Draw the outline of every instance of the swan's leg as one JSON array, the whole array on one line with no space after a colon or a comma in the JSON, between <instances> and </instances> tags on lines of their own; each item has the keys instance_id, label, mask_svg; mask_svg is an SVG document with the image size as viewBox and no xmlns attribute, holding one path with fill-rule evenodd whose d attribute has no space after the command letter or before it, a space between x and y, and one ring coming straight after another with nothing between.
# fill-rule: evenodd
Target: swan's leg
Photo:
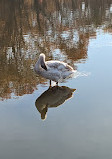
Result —
<instances>
[{"instance_id":1,"label":"swan's leg","mask_svg":"<svg viewBox=\"0 0 112 159\"><path fill-rule=\"evenodd\" d=\"M50 81L50 88L51 86L51 79Z\"/></svg>"}]
</instances>

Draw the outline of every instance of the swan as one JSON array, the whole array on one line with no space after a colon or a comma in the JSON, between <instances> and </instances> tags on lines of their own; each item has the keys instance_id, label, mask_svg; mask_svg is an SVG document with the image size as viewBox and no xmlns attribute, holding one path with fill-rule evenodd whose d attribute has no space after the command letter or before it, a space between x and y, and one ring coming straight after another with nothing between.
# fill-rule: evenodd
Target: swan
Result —
<instances>
[{"instance_id":1,"label":"swan","mask_svg":"<svg viewBox=\"0 0 112 159\"><path fill-rule=\"evenodd\" d=\"M34 70L38 75L40 75L45 78L50 80L50 87L51 85L51 81L55 81L58 86L58 82L61 82L71 77L72 77L73 74L75 70L69 65L66 63L60 61L54 60L49 61L45 61L45 54L41 53L39 56L39 58L35 65Z\"/></svg>"}]
</instances>

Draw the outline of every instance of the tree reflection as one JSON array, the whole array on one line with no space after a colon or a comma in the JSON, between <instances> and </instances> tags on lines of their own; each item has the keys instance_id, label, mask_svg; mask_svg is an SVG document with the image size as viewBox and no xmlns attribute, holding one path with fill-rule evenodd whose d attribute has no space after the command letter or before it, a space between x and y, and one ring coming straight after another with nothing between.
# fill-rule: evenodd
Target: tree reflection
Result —
<instances>
[{"instance_id":1,"label":"tree reflection","mask_svg":"<svg viewBox=\"0 0 112 159\"><path fill-rule=\"evenodd\" d=\"M11 92L18 96L23 94L32 93L36 88L37 84L44 80L36 77L33 71L33 65L37 59L39 54L42 52L46 53L47 58L61 59L71 64L71 66L74 62L78 62L86 60L87 54L88 45L90 37L96 37L96 29L101 26L104 26L105 30L111 31L111 0L62 0L64 1L56 0L10 0L0 0L0 64L0 95L1 99L7 98L11 98ZM58 56L54 56L54 54L58 54Z\"/></svg>"}]
</instances>

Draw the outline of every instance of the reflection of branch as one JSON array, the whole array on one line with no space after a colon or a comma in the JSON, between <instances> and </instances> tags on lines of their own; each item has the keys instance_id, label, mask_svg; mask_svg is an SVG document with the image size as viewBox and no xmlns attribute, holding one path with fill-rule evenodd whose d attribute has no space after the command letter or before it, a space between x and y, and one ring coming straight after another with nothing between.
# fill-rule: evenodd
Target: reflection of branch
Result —
<instances>
[{"instance_id":1,"label":"reflection of branch","mask_svg":"<svg viewBox=\"0 0 112 159\"><path fill-rule=\"evenodd\" d=\"M112 0L104 0L106 1L96 0L92 1L88 0L62 0L64 1L56 0L44 0L40 2L39 0L34 0L34 3L28 5L29 1L18 0L14 1L4 0L6 2L0 1L0 29L0 70L2 70L0 73L0 87L1 97L7 97L7 98L11 96L11 92L15 92L16 95L22 95L26 93L32 93L33 90L36 89L36 85L40 82L38 77L36 80L33 70L32 71L31 66L37 58L37 54L44 52L47 56L48 59L53 51L57 49L64 54L67 59L70 59L72 64L73 62L88 58L87 57L87 51L89 39L92 36L96 36L95 34L97 26L105 24L107 29L109 29L108 27L111 23L111 12L106 12L109 8ZM77 33L78 39L74 45L74 34L75 30ZM64 31L68 37L65 39L62 37ZM85 9L82 11L82 1L85 5ZM26 39L24 38L26 34ZM106 23L108 20L108 24Z\"/></svg>"}]
</instances>

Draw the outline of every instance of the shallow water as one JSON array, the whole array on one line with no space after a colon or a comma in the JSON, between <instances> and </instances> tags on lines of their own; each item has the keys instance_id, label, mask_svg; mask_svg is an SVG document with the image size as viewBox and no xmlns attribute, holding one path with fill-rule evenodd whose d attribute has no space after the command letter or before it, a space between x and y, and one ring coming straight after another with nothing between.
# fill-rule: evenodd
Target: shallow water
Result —
<instances>
[{"instance_id":1,"label":"shallow water","mask_svg":"<svg viewBox=\"0 0 112 159\"><path fill-rule=\"evenodd\" d=\"M18 159L22 158L27 159L51 159L69 159L112 159L112 153L111 149L112 141L112 77L112 24L111 20L112 16L112 0L99 1L101 0L94 1L90 0L83 1L73 0L53 1L55 0L35 0L31 1L29 0L4 1L0 0L0 5L0 89L0 159ZM59 89L54 87L50 91L49 86L49 81L36 75L33 70L33 67L41 52L45 53L47 60L55 59L64 61L68 63L78 71L79 76L59 85ZM53 86L56 84L53 81Z\"/></svg>"}]
</instances>

